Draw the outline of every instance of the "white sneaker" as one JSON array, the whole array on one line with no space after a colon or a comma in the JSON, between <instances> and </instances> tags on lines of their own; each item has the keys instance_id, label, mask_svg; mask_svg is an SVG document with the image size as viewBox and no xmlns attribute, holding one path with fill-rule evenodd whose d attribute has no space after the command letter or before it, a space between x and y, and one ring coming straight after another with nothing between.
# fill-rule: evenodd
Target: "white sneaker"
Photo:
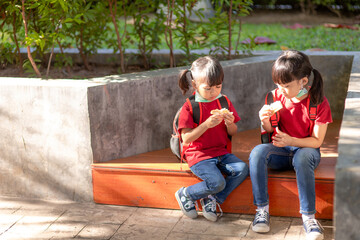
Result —
<instances>
[{"instance_id":1,"label":"white sneaker","mask_svg":"<svg viewBox=\"0 0 360 240\"><path fill-rule=\"evenodd\" d=\"M269 214L266 210L262 208L263 209L257 209L256 212L255 217L252 224L252 229L254 232L261 233L265 233L270 231L270 227L269 218L270 218Z\"/></svg>"},{"instance_id":2,"label":"white sneaker","mask_svg":"<svg viewBox=\"0 0 360 240\"><path fill-rule=\"evenodd\" d=\"M307 219L303 224L305 230L306 236L306 240L323 240L324 238L323 233L323 229L319 222L315 219Z\"/></svg>"}]
</instances>

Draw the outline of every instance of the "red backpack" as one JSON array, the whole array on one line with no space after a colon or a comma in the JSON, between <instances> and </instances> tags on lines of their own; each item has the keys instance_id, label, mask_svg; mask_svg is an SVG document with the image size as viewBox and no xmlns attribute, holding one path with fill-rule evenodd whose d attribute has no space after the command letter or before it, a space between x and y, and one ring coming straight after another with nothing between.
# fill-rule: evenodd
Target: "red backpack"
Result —
<instances>
[{"instance_id":1,"label":"red backpack","mask_svg":"<svg viewBox=\"0 0 360 240\"><path fill-rule=\"evenodd\" d=\"M270 117L270 121L271 125L274 129L274 132L269 133L264 130L262 126L261 127L261 142L264 143L270 143L272 142L272 138L276 133L276 127L278 127L278 123L280 119L280 116L279 111ZM318 105L312 103L310 99L311 99L309 94L307 101L307 105L308 113L310 120L310 137L312 134L318 109ZM265 98L265 104L269 105L274 102L278 100L278 89L275 89L275 90L268 92Z\"/></svg>"},{"instance_id":2,"label":"red backpack","mask_svg":"<svg viewBox=\"0 0 360 240\"><path fill-rule=\"evenodd\" d=\"M186 159L184 154L186 147L182 145L181 135L178 129L178 122L180 114L182 107L180 107L175 115L173 122L173 132L170 141L170 147L174 155L176 155L178 159L182 161ZM190 112L192 113L193 117L194 124L194 128L201 124L203 122L202 111L202 102L195 102L195 95L193 95L186 99L186 101L190 108ZM216 100L218 104L219 109L225 108L229 109L230 103L229 99L224 95ZM228 137L227 149L231 154L231 137L229 134Z\"/></svg>"}]
</instances>

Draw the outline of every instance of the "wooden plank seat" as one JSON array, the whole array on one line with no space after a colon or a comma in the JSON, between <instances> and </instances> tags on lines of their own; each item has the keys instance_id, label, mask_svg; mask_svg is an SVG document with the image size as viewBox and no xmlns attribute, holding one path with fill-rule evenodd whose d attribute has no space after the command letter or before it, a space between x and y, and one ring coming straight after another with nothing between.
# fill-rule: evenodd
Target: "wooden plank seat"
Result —
<instances>
[{"instance_id":1,"label":"wooden plank seat","mask_svg":"<svg viewBox=\"0 0 360 240\"><path fill-rule=\"evenodd\" d=\"M165 149L101 163L92 163L92 169L94 200L96 203L174 209L180 209L174 196L175 192L182 186L188 186L200 181L196 176L192 174L186 163L180 163L172 153L170 149ZM326 219L333 219L333 202L335 171L335 167L337 156L337 145L340 126L340 120L329 125L328 132L321 150L322 160L315 172L316 182L316 202L317 218ZM300 217L297 185L294 171L269 171L268 185L270 202L270 214L276 216L287 216ZM249 176L239 187L232 192L221 207L224 212L248 214L255 214L255 209L253 202L251 184ZM233 140L233 153L247 163L250 151L259 143L259 129L253 129L237 133Z\"/></svg>"}]
</instances>

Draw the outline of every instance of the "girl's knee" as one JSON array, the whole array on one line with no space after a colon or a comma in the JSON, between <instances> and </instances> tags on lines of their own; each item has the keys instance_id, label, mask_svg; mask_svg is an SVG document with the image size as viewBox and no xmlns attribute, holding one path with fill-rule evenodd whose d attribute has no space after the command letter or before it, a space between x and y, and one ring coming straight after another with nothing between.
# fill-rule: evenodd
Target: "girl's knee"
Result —
<instances>
[{"instance_id":1,"label":"girl's knee","mask_svg":"<svg viewBox=\"0 0 360 240\"><path fill-rule=\"evenodd\" d=\"M216 180L208 184L208 187L211 192L216 193L220 192L225 189L226 183L225 178L217 178Z\"/></svg>"},{"instance_id":2,"label":"girl's knee","mask_svg":"<svg viewBox=\"0 0 360 240\"><path fill-rule=\"evenodd\" d=\"M247 164L243 162L240 162L235 166L233 175L236 176L240 177L241 176L248 176L249 172L249 168Z\"/></svg>"},{"instance_id":3,"label":"girl's knee","mask_svg":"<svg viewBox=\"0 0 360 240\"><path fill-rule=\"evenodd\" d=\"M302 148L297 151L293 159L293 164L295 168L302 168L315 167L318 163L319 158L320 160L320 155L317 149L309 148Z\"/></svg>"}]
</instances>

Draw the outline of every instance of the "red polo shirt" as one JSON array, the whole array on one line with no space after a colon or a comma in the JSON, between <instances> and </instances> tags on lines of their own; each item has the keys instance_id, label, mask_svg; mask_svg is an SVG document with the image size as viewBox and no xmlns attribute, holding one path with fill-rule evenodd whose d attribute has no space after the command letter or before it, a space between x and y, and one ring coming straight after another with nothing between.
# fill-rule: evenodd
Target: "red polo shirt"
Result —
<instances>
[{"instance_id":1,"label":"red polo shirt","mask_svg":"<svg viewBox=\"0 0 360 240\"><path fill-rule=\"evenodd\" d=\"M228 153L226 148L227 142L227 129L223 120L219 125L209 129L201 136L196 140L190 143L184 153L186 157L189 167L201 161L223 155ZM190 111L189 105L185 102L180 113L179 119L178 126L179 131L184 128L194 128L193 116ZM211 102L200 102L202 110L203 118L201 122L203 122L211 116L210 111L214 109L219 109L218 102L215 100ZM232 112L235 118L234 123L238 122L240 118L237 113L231 102L230 101L229 111Z\"/></svg>"},{"instance_id":2,"label":"red polo shirt","mask_svg":"<svg viewBox=\"0 0 360 240\"><path fill-rule=\"evenodd\" d=\"M278 99L283 105L283 109L280 110L280 114L279 129L293 137L301 138L310 137L310 120L308 112L307 103L308 97L297 103L292 102L291 100L286 98L279 92ZM329 102L325 96L323 102L318 106L318 110L315 121L315 125L327 124L332 122L331 112Z\"/></svg>"}]
</instances>

